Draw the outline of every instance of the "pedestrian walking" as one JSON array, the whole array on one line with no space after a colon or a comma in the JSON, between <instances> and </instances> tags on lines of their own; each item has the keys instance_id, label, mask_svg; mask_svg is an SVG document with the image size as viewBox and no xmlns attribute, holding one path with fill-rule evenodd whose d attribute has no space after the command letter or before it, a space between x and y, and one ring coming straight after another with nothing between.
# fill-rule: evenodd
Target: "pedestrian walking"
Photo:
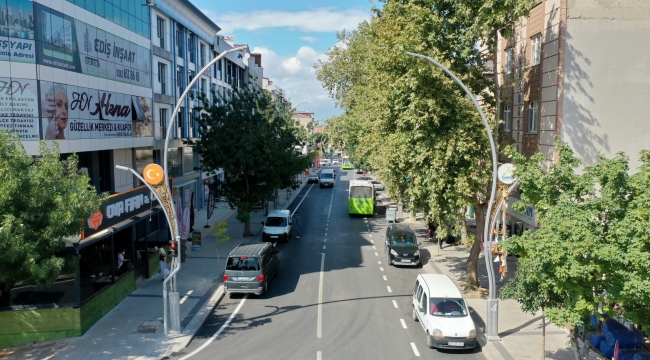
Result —
<instances>
[{"instance_id":1,"label":"pedestrian walking","mask_svg":"<svg viewBox=\"0 0 650 360\"><path fill-rule=\"evenodd\" d=\"M299 215L297 211L295 212L294 213L292 218L296 232L296 238L299 239L300 239L301 233L301 223Z\"/></svg>"},{"instance_id":2,"label":"pedestrian walking","mask_svg":"<svg viewBox=\"0 0 650 360\"><path fill-rule=\"evenodd\" d=\"M161 247L159 250L159 263L160 271L163 277L164 278L160 281L164 281L167 277L169 273L169 271L166 267L166 254L165 249Z\"/></svg>"}]
</instances>

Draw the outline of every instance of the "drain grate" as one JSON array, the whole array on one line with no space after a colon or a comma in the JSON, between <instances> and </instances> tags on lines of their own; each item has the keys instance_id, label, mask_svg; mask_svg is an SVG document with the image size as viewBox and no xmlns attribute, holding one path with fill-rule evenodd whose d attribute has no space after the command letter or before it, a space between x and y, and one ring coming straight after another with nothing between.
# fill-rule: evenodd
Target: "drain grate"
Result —
<instances>
[{"instance_id":1,"label":"drain grate","mask_svg":"<svg viewBox=\"0 0 650 360\"><path fill-rule=\"evenodd\" d=\"M162 320L147 320L149 321L145 321L140 325L138 326L137 333L155 333L162 324Z\"/></svg>"}]
</instances>

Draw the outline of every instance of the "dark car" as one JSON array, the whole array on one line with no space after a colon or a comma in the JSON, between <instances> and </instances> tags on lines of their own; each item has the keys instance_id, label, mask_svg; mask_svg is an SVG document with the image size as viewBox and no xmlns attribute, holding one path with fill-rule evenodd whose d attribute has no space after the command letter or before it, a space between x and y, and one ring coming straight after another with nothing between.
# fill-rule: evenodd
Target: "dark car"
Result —
<instances>
[{"instance_id":1,"label":"dark car","mask_svg":"<svg viewBox=\"0 0 650 360\"><path fill-rule=\"evenodd\" d=\"M308 183L317 183L319 182L319 178L317 174L309 174L308 177Z\"/></svg>"},{"instance_id":2,"label":"dark car","mask_svg":"<svg viewBox=\"0 0 650 360\"><path fill-rule=\"evenodd\" d=\"M268 286L272 279L277 275L278 261L278 250L270 243L249 242L238 245L229 255L224 276L224 289L226 294L241 293L250 293L260 295L264 295L268 290Z\"/></svg>"},{"instance_id":3,"label":"dark car","mask_svg":"<svg viewBox=\"0 0 650 360\"><path fill-rule=\"evenodd\" d=\"M386 231L385 248L386 258L389 265L419 266L420 264L419 244L416 235L408 225L402 224L390 224Z\"/></svg>"}]
</instances>

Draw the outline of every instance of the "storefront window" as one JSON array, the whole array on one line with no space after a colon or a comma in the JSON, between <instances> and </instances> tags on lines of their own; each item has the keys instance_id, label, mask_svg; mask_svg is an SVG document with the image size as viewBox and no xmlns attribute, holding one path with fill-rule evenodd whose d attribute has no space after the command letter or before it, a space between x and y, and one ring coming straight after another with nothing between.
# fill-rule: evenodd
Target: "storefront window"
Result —
<instances>
[{"instance_id":1,"label":"storefront window","mask_svg":"<svg viewBox=\"0 0 650 360\"><path fill-rule=\"evenodd\" d=\"M167 161L168 165L168 172L169 176L173 177L177 177L182 176L182 148L174 148L168 150L168 157Z\"/></svg>"},{"instance_id":2,"label":"storefront window","mask_svg":"<svg viewBox=\"0 0 650 360\"><path fill-rule=\"evenodd\" d=\"M196 171L195 167L194 148L192 147L184 147L183 150L183 165L184 173L187 174Z\"/></svg>"},{"instance_id":3,"label":"storefront window","mask_svg":"<svg viewBox=\"0 0 650 360\"><path fill-rule=\"evenodd\" d=\"M154 163L154 159L153 150L141 150L135 149L136 163L136 170L141 176L145 167L150 164ZM143 185L139 179L137 186Z\"/></svg>"}]
</instances>

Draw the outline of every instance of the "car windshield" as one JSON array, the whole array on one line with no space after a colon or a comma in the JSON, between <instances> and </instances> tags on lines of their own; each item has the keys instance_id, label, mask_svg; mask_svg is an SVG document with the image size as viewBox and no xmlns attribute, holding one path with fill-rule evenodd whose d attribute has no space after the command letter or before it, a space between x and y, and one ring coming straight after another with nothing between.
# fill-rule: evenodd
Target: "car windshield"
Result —
<instances>
[{"instance_id":1,"label":"car windshield","mask_svg":"<svg viewBox=\"0 0 650 360\"><path fill-rule=\"evenodd\" d=\"M397 247L401 246L410 247L414 246L416 243L415 237L412 235L410 235L394 234L392 240L392 246Z\"/></svg>"},{"instance_id":2,"label":"car windshield","mask_svg":"<svg viewBox=\"0 0 650 360\"><path fill-rule=\"evenodd\" d=\"M430 298L430 306L431 314L435 316L456 317L460 317L467 316L468 312L464 300L461 298Z\"/></svg>"},{"instance_id":3,"label":"car windshield","mask_svg":"<svg viewBox=\"0 0 650 360\"><path fill-rule=\"evenodd\" d=\"M314 174L310 174L309 177L312 178L317 178L318 176Z\"/></svg>"},{"instance_id":4,"label":"car windshield","mask_svg":"<svg viewBox=\"0 0 650 360\"><path fill-rule=\"evenodd\" d=\"M265 224L267 226L278 227L282 227L287 226L287 219L283 217L268 217Z\"/></svg>"},{"instance_id":5,"label":"car windshield","mask_svg":"<svg viewBox=\"0 0 650 360\"><path fill-rule=\"evenodd\" d=\"M375 180L371 181L371 183L376 184L382 184L378 181L373 181Z\"/></svg>"},{"instance_id":6,"label":"car windshield","mask_svg":"<svg viewBox=\"0 0 650 360\"><path fill-rule=\"evenodd\" d=\"M372 188L368 186L354 186L350 188L350 197L353 198L372 198L373 196L372 192Z\"/></svg>"},{"instance_id":7,"label":"car windshield","mask_svg":"<svg viewBox=\"0 0 650 360\"><path fill-rule=\"evenodd\" d=\"M322 174L321 175L321 179L331 179L333 178L333 174L331 173L324 173Z\"/></svg>"},{"instance_id":8,"label":"car windshield","mask_svg":"<svg viewBox=\"0 0 650 360\"><path fill-rule=\"evenodd\" d=\"M259 258L255 257L239 256L228 257L227 265L226 266L226 270L249 271L255 271L259 270Z\"/></svg>"}]
</instances>

